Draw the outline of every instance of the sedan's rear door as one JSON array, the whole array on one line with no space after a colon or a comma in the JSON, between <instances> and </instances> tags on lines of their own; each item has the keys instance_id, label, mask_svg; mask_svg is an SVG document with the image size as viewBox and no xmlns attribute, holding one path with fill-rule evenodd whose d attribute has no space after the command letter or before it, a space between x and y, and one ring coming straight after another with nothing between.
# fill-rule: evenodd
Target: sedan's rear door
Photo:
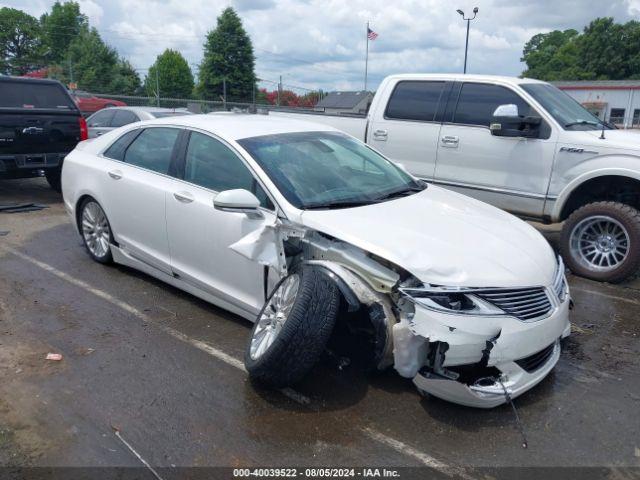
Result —
<instances>
[{"instance_id":1,"label":"sedan's rear door","mask_svg":"<svg viewBox=\"0 0 640 480\"><path fill-rule=\"evenodd\" d=\"M129 131L104 152L104 156L109 160L103 173L106 193L103 204L120 248L133 257L168 274L171 273L169 249L167 237L165 194L173 188L172 170L181 129L162 126Z\"/></svg>"}]
</instances>

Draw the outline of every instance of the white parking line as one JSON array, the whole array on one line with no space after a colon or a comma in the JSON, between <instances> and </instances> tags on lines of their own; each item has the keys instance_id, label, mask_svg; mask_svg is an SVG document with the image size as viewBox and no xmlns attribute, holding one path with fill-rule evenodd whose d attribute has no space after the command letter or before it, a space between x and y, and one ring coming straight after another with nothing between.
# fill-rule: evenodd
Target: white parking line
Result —
<instances>
[{"instance_id":1,"label":"white parking line","mask_svg":"<svg viewBox=\"0 0 640 480\"><path fill-rule=\"evenodd\" d=\"M469 476L464 470L444 463L427 454L420 451L400 441L368 427L365 427L361 429L368 437L393 449L401 453L414 458L419 461L424 465L452 477L461 478L467 480L473 480L473 477Z\"/></svg>"},{"instance_id":2,"label":"white parking line","mask_svg":"<svg viewBox=\"0 0 640 480\"><path fill-rule=\"evenodd\" d=\"M16 250L10 246L2 245L0 250L5 250L22 259L116 306L147 323L152 323L166 333L179 340L187 343L237 369L246 372L243 362L203 341L192 338L170 327L158 324L143 312L131 305L116 298L108 293L70 275L48 264ZM388 436L370 427L365 427L360 430L371 439L398 452L418 460L425 465L449 476L462 478L468 480L473 478L459 468L447 464L398 440ZM309 398L291 388L285 388L280 391L287 397L306 405L310 403ZM153 473L156 477L160 479L158 475L116 431L118 437Z\"/></svg>"},{"instance_id":3,"label":"white parking line","mask_svg":"<svg viewBox=\"0 0 640 480\"><path fill-rule=\"evenodd\" d=\"M159 480L164 480L148 463L127 441L123 438L118 430L115 430L115 435L133 454L146 468L150 470L153 475Z\"/></svg>"}]
</instances>

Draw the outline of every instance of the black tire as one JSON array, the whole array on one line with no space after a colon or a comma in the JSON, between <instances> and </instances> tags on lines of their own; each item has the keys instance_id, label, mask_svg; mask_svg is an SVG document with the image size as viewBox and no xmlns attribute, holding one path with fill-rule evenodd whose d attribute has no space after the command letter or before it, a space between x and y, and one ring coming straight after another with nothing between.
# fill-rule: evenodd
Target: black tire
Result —
<instances>
[{"instance_id":1,"label":"black tire","mask_svg":"<svg viewBox=\"0 0 640 480\"><path fill-rule=\"evenodd\" d=\"M113 262L113 258L111 250L111 246L114 242L113 232L107 217L99 203L94 199L89 197L84 199L80 205L78 211L78 225L85 249L94 261L104 264L109 264ZM106 253L103 255L98 255L92 251L83 230L83 215L85 210L90 204L94 204L98 206L103 213L108 229L108 247Z\"/></svg>"},{"instance_id":2,"label":"black tire","mask_svg":"<svg viewBox=\"0 0 640 480\"><path fill-rule=\"evenodd\" d=\"M561 234L560 251L565 263L574 274L593 280L614 283L619 283L634 276L640 268L640 211L628 205L616 202L605 201L607 202L597 202L586 205L573 212L564 223ZM587 218L600 216L611 217L624 227L628 235L628 252L625 258L614 268L607 271L599 271L590 267L580 260L579 256L571 246L571 239L572 233L577 226Z\"/></svg>"},{"instance_id":3,"label":"black tire","mask_svg":"<svg viewBox=\"0 0 640 480\"><path fill-rule=\"evenodd\" d=\"M252 380L271 387L283 387L294 384L302 379L319 361L334 327L340 303L340 293L338 287L321 268L306 266L291 274L299 276L299 284L293 307L272 344L257 358L251 357L251 347L258 324L257 320L245 355L245 365ZM286 279L278 283L258 316L258 321L274 295Z\"/></svg>"},{"instance_id":4,"label":"black tire","mask_svg":"<svg viewBox=\"0 0 640 480\"><path fill-rule=\"evenodd\" d=\"M61 194L61 168L56 168L54 169L49 169L45 170L45 177L51 188Z\"/></svg>"}]
</instances>

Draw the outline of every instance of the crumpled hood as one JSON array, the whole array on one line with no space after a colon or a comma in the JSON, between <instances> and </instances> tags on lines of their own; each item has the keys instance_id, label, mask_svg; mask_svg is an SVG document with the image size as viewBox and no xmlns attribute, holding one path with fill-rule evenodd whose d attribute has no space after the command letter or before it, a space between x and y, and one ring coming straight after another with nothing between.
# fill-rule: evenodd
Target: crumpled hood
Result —
<instances>
[{"instance_id":1,"label":"crumpled hood","mask_svg":"<svg viewBox=\"0 0 640 480\"><path fill-rule=\"evenodd\" d=\"M354 208L317 211L304 211L300 220L304 226L320 231L386 259L405 269L424 282L438 285L480 287L547 286L552 284L556 266L555 254L546 240L533 227L511 215L491 206L462 195L431 185L423 192L386 202Z\"/></svg>"}]
</instances>

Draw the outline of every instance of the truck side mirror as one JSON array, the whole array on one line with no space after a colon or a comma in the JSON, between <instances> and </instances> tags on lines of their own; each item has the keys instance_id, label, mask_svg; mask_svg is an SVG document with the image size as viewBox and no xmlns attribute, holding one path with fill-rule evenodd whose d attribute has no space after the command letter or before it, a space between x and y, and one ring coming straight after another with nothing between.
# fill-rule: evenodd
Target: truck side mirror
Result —
<instances>
[{"instance_id":1,"label":"truck side mirror","mask_svg":"<svg viewBox=\"0 0 640 480\"><path fill-rule=\"evenodd\" d=\"M520 116L517 105L513 104L505 104L497 107L493 114L489 128L492 135L496 136L513 137L536 138L539 136L539 127L542 121L540 117L530 116L524 117Z\"/></svg>"}]
</instances>

